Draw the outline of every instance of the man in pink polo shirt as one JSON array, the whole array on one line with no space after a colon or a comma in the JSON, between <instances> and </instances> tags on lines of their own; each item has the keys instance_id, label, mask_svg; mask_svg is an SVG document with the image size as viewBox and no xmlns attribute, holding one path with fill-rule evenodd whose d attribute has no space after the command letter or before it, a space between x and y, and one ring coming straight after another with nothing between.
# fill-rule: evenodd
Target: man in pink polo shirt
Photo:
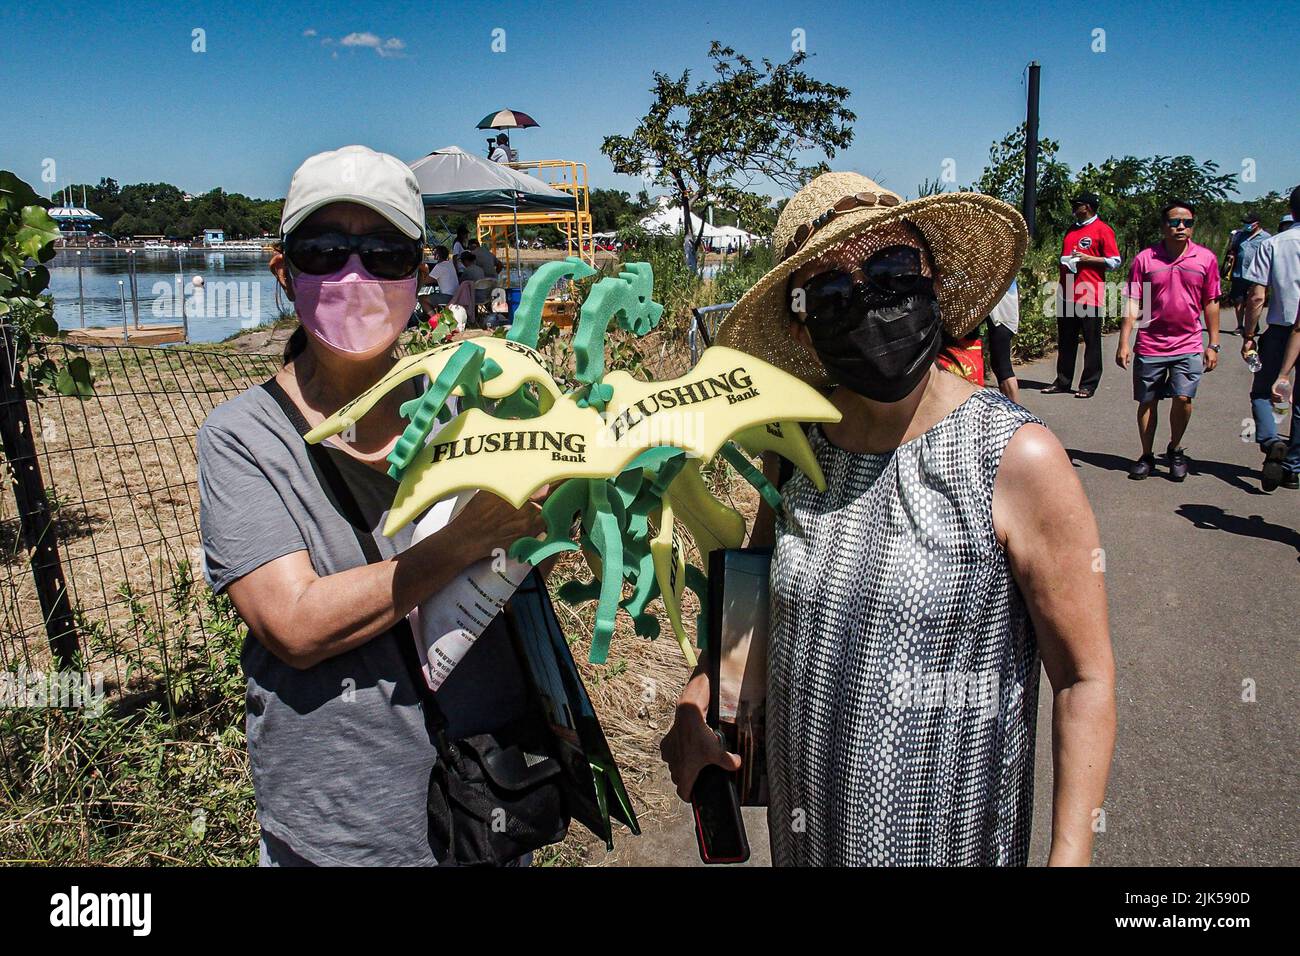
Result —
<instances>
[{"instance_id":1,"label":"man in pink polo shirt","mask_svg":"<svg viewBox=\"0 0 1300 956\"><path fill-rule=\"evenodd\" d=\"M1170 478L1182 482L1189 466L1181 441L1191 417L1192 403L1202 373L1216 368L1219 349L1219 308L1217 300L1221 293L1217 258L1211 250L1192 241L1195 214L1190 204L1181 200L1169 203L1161 212L1163 240L1136 255L1125 292L1126 306L1116 359L1121 368L1133 367L1134 398L1139 404L1137 418L1143 454L1130 466L1129 477L1139 481L1151 475L1156 465L1152 451L1158 420L1158 403L1161 398L1171 398L1170 441L1166 452ZM1201 311L1205 316L1208 343L1202 344ZM1138 329L1135 349L1129 346L1135 324Z\"/></svg>"}]
</instances>

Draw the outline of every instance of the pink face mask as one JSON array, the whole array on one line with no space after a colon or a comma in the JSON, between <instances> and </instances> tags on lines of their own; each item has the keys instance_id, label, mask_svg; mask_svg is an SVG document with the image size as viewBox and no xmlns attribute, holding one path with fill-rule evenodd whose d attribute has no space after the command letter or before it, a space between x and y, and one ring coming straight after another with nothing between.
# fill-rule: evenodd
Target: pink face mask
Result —
<instances>
[{"instance_id":1,"label":"pink face mask","mask_svg":"<svg viewBox=\"0 0 1300 956\"><path fill-rule=\"evenodd\" d=\"M418 276L396 280L379 280L364 269L355 253L340 270L332 274L316 275L293 272L293 286L296 312L306 329L332 351L361 359L372 358L390 348L405 327L416 305Z\"/></svg>"}]
</instances>

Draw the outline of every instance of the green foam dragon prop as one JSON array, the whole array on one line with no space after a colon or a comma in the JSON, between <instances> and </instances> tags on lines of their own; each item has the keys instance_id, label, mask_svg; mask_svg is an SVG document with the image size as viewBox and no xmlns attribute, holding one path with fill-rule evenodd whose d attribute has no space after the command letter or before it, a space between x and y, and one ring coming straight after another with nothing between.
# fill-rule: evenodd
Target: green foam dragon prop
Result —
<instances>
[{"instance_id":1,"label":"green foam dragon prop","mask_svg":"<svg viewBox=\"0 0 1300 956\"><path fill-rule=\"evenodd\" d=\"M581 549L593 578L562 584L558 595L569 604L597 601L589 661L605 663L619 608L630 614L636 634L656 638L661 626L648 605L660 598L686 660L693 666L696 656L682 622L681 601L686 587L695 592L705 616L706 579L701 570L686 563L677 525L685 527L705 562L713 549L741 547L746 530L742 515L711 496L700 467L721 455L775 508L780 496L749 458L766 450L785 456L823 490L824 478L798 421L837 422L840 413L812 387L767 363L721 345L707 348L692 371L674 380L643 383L624 371L605 372L605 340L612 325L640 336L656 328L664 307L652 300L653 276L649 263L630 263L594 284L582 306L572 341L578 386L566 392L557 385L537 347L544 299L557 280L589 277L596 272L576 256L542 265L528 281L507 336L444 344L401 360L379 381L312 430L306 440L317 443L352 426L395 386L423 374L430 382L423 395L400 406L408 424L387 459L399 487L383 531L390 536L437 502L465 490L486 490L519 507L540 487L552 486L542 509L546 535L514 541L510 557L535 564L561 551Z\"/></svg>"}]
</instances>

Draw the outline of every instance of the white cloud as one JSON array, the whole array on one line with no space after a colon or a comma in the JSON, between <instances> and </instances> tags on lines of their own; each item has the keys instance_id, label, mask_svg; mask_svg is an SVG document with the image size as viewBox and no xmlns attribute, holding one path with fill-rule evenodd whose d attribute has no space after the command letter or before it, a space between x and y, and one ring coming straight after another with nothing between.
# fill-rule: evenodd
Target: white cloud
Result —
<instances>
[{"instance_id":1,"label":"white cloud","mask_svg":"<svg viewBox=\"0 0 1300 956\"><path fill-rule=\"evenodd\" d=\"M405 44L400 38L394 37L383 40L376 34L367 31L350 33L339 40L340 45L347 47L373 49L380 57L399 57L404 56Z\"/></svg>"},{"instance_id":2,"label":"white cloud","mask_svg":"<svg viewBox=\"0 0 1300 956\"><path fill-rule=\"evenodd\" d=\"M303 31L302 36L307 37L315 37L317 34L317 30L313 28L308 28Z\"/></svg>"},{"instance_id":3,"label":"white cloud","mask_svg":"<svg viewBox=\"0 0 1300 956\"><path fill-rule=\"evenodd\" d=\"M340 42L343 46L350 47L361 47L378 48L381 43L380 38L375 34L367 32L354 32L343 37Z\"/></svg>"}]
</instances>

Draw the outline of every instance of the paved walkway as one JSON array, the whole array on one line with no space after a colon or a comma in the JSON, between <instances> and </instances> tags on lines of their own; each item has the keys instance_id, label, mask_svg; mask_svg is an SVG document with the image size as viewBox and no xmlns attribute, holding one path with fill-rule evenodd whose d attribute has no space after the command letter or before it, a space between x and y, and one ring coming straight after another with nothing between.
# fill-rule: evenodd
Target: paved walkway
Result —
<instances>
[{"instance_id":1,"label":"paved walkway","mask_svg":"<svg viewBox=\"0 0 1300 956\"><path fill-rule=\"evenodd\" d=\"M1106 805L1105 830L1096 840L1096 863L1112 865L1268 865L1300 863L1300 734L1300 657L1295 614L1300 592L1300 492L1281 489L1266 495L1259 487L1257 447L1240 439L1248 408L1249 373L1239 355L1239 339L1224 334L1221 365L1202 382L1184 444L1191 459L1191 472L1183 484L1169 481L1163 462L1151 480L1130 482L1126 469L1139 450L1129 375L1114 366L1115 335L1105 339L1106 366L1099 391L1090 401L1040 393L1053 380L1055 356L1018 368L1023 403L1047 423L1066 447L1092 502L1101 529L1118 674L1119 736ZM623 865L699 865L688 806L678 803L676 816L651 826L641 839L622 837L611 861ZM1032 861L1045 862L1050 834L1051 696L1044 678L1040 710ZM769 863L762 810L745 811L755 864ZM1167 422L1162 420L1155 448L1162 451L1168 440ZM1227 311L1222 325L1235 327ZM1254 702L1242 700L1252 686Z\"/></svg>"}]
</instances>

